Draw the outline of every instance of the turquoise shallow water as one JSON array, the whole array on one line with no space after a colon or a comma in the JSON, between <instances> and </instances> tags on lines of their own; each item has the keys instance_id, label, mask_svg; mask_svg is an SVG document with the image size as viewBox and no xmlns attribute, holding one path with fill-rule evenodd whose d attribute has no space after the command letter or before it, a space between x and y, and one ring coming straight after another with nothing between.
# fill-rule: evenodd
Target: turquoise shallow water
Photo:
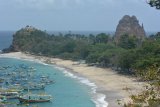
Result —
<instances>
[{"instance_id":1,"label":"turquoise shallow water","mask_svg":"<svg viewBox=\"0 0 160 107\"><path fill-rule=\"evenodd\" d=\"M54 97L52 101L47 103L33 104L28 107L96 107L95 103L92 101L93 97L92 93L91 92L91 88L81 83L76 79L75 78L71 78L62 70L66 70L64 69L59 69L59 68L55 66L47 65L31 61L21 60L9 58L0 58L0 66L17 66L20 64L24 64L29 66L33 66L38 71L35 73L39 74L48 75L55 80L55 84L49 85L45 88L45 92L52 95ZM36 91L36 93L41 93L43 92ZM19 101L17 100L13 100L17 102ZM21 107L26 107L24 106L18 106Z\"/></svg>"}]
</instances>

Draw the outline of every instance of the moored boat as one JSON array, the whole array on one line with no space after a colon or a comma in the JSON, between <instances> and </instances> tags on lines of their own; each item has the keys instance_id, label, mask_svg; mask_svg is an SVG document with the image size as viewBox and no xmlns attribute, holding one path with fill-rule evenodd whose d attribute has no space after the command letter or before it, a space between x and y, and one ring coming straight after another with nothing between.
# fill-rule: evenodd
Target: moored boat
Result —
<instances>
[{"instance_id":1,"label":"moored boat","mask_svg":"<svg viewBox=\"0 0 160 107\"><path fill-rule=\"evenodd\" d=\"M9 99L11 99L18 98L19 94L18 92L11 92L8 91L4 92L0 92L0 95L4 96Z\"/></svg>"},{"instance_id":2,"label":"moored boat","mask_svg":"<svg viewBox=\"0 0 160 107\"><path fill-rule=\"evenodd\" d=\"M30 84L27 84L23 86L24 91L25 90L29 90L27 89L32 90L44 90L45 88L45 84L39 84L34 83Z\"/></svg>"},{"instance_id":3,"label":"moored boat","mask_svg":"<svg viewBox=\"0 0 160 107\"><path fill-rule=\"evenodd\" d=\"M0 95L0 102L6 102L7 100L6 96L4 96ZM0 107L1 107L1 106L0 105Z\"/></svg>"},{"instance_id":4,"label":"moored boat","mask_svg":"<svg viewBox=\"0 0 160 107\"><path fill-rule=\"evenodd\" d=\"M18 98L21 104L22 103L36 103L47 102L51 101L52 97L53 96L49 95L44 94L46 95L38 94L28 94L20 96Z\"/></svg>"}]
</instances>

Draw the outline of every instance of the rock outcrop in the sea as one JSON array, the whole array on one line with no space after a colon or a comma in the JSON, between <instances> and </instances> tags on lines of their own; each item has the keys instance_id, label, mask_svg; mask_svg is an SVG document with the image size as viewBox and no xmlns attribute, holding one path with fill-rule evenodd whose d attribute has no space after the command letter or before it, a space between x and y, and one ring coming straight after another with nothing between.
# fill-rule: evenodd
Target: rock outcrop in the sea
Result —
<instances>
[{"instance_id":1,"label":"rock outcrop in the sea","mask_svg":"<svg viewBox=\"0 0 160 107\"><path fill-rule=\"evenodd\" d=\"M34 48L38 43L42 43L41 42L48 34L45 32L37 29L31 26L26 26L26 27L19 30L13 35L13 39L12 43L10 47L3 50L3 52L9 52L24 51L28 51L33 50L33 46Z\"/></svg>"},{"instance_id":2,"label":"rock outcrop in the sea","mask_svg":"<svg viewBox=\"0 0 160 107\"><path fill-rule=\"evenodd\" d=\"M139 39L142 40L144 39L146 34L145 35L145 31L143 27L143 23L142 25L140 25L138 20L137 20L136 16L132 16L130 17L129 15L125 15L119 22L119 23L116 29L115 36L115 42L117 43L122 35L126 34L130 36L135 36Z\"/></svg>"}]
</instances>

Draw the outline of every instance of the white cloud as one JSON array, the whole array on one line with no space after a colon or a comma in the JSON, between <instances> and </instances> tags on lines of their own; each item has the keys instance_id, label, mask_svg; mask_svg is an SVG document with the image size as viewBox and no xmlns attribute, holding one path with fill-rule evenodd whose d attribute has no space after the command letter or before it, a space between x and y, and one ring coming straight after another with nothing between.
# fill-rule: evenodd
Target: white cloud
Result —
<instances>
[{"instance_id":1,"label":"white cloud","mask_svg":"<svg viewBox=\"0 0 160 107\"><path fill-rule=\"evenodd\" d=\"M56 9L61 9L74 8L83 7L81 8L86 7L92 7L90 6L94 7L103 6L107 7L123 5L130 3L132 4L132 3L136 4L134 3L141 3L146 1L144 0L11 0L15 7L21 8L25 8L41 10Z\"/></svg>"},{"instance_id":2,"label":"white cloud","mask_svg":"<svg viewBox=\"0 0 160 107\"><path fill-rule=\"evenodd\" d=\"M50 8L52 6L54 6L55 2L55 0L12 0L14 3L16 7L27 8L43 9Z\"/></svg>"},{"instance_id":3,"label":"white cloud","mask_svg":"<svg viewBox=\"0 0 160 107\"><path fill-rule=\"evenodd\" d=\"M41 9L58 9L69 8L83 6L98 5L96 6L101 5L115 4L113 3L117 2L117 0L12 0L16 7L26 8Z\"/></svg>"}]
</instances>

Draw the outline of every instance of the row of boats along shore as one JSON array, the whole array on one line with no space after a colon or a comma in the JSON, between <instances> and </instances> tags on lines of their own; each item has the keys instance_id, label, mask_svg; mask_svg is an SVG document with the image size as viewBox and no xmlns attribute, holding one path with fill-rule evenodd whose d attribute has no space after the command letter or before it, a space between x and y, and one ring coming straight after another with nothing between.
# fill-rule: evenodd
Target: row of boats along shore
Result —
<instances>
[{"instance_id":1,"label":"row of boats along shore","mask_svg":"<svg viewBox=\"0 0 160 107\"><path fill-rule=\"evenodd\" d=\"M27 66L23 64L16 66L6 66L0 67L0 107L11 107L9 106L15 104L17 105L35 103L39 103L48 102L52 100L53 98L51 95L42 93L36 93L37 91L40 92L45 92L45 88L46 86L54 83L53 79L52 79L47 75L41 75L36 73L36 69L35 69L32 67ZM11 102L11 100L13 100L16 102Z\"/></svg>"}]
</instances>

